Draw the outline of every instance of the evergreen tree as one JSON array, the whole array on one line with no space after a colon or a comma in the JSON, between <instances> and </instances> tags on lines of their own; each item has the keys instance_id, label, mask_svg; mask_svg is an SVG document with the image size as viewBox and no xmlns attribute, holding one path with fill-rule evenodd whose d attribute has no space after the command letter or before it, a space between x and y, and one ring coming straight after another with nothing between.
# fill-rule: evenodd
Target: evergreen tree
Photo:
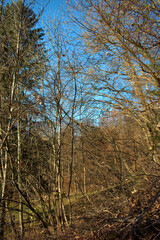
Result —
<instances>
[{"instance_id":1,"label":"evergreen tree","mask_svg":"<svg viewBox=\"0 0 160 240\"><path fill-rule=\"evenodd\" d=\"M22 1L18 1L17 3L11 3L11 5L7 4L4 10L3 15L3 19L1 24L1 28L0 37L2 42L1 55L1 69L2 73L3 85L7 91L11 90L12 83L14 73L16 73L16 77L15 88L18 82L25 89L30 89L36 86L43 74L43 69L46 58L45 57L44 45L43 38L44 34L42 28L35 28L38 21L34 12L28 7L24 5ZM7 90L6 88L10 88Z\"/></svg>"},{"instance_id":2,"label":"evergreen tree","mask_svg":"<svg viewBox=\"0 0 160 240\"><path fill-rule=\"evenodd\" d=\"M1 94L0 103L0 146L1 150L0 177L1 181L0 185L1 195L1 205L2 207L0 219L0 238L4 239L5 213L4 207L5 209L7 199L12 200L12 196L8 195L8 188L12 192L13 185L9 180L12 174L12 179L17 182L17 185L20 189L21 183L21 155L22 139L21 141L22 133L21 128L23 125L23 132L25 128L23 124L24 115L25 117L29 113L33 98L29 96L39 88L45 74L46 62L46 53L43 39L44 35L42 28L36 28L36 26L38 19L30 6L25 5L23 0L18 1L1 7L0 36L0 96ZM22 219L19 221L20 225L20 232L21 238L23 233ZM22 212L21 205L20 207L20 213Z\"/></svg>"}]
</instances>

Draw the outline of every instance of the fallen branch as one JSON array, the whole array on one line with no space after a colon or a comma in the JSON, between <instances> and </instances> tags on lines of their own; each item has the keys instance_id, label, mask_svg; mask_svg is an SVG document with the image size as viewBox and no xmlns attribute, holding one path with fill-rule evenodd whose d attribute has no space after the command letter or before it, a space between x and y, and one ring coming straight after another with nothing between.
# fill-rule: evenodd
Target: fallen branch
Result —
<instances>
[{"instance_id":1,"label":"fallen branch","mask_svg":"<svg viewBox=\"0 0 160 240\"><path fill-rule=\"evenodd\" d=\"M156 194L153 200L145 210L135 219L135 221L125 235L122 240L124 240L127 235L131 232L133 231L135 225L142 220L142 219L145 214L151 207L156 201L160 196L160 188L159 190Z\"/></svg>"}]
</instances>

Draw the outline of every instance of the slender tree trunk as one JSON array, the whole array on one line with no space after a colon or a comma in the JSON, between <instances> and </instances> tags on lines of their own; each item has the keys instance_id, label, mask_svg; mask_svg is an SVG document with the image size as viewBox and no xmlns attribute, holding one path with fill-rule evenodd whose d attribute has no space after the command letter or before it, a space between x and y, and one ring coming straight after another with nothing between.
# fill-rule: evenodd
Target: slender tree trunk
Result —
<instances>
[{"instance_id":1,"label":"slender tree trunk","mask_svg":"<svg viewBox=\"0 0 160 240\"><path fill-rule=\"evenodd\" d=\"M19 189L23 188L22 187L21 180L21 140L20 123L20 119L18 119L17 122L17 167L18 177L18 181ZM20 193L19 194L19 220L20 232L20 236L22 240L24 234L23 217L23 210L22 197Z\"/></svg>"},{"instance_id":2,"label":"slender tree trunk","mask_svg":"<svg viewBox=\"0 0 160 240\"><path fill-rule=\"evenodd\" d=\"M73 170L73 166L74 150L74 136L73 121L73 114L72 116L72 120L71 135L71 139L72 137L71 142L71 155L70 166L69 170L70 176L68 190L68 195L69 207L70 223L71 225L72 217L72 208L70 199L70 195L72 180Z\"/></svg>"},{"instance_id":3,"label":"slender tree trunk","mask_svg":"<svg viewBox=\"0 0 160 240\"><path fill-rule=\"evenodd\" d=\"M59 121L58 125L59 123L58 130L58 147L57 162L57 166L56 170L57 176L57 183L58 199L58 213L59 223L61 227L66 223L68 226L68 222L66 217L65 210L62 199L62 193L61 189L62 185L61 166L61 120L62 116L61 115L61 110L59 106L58 116L59 114Z\"/></svg>"},{"instance_id":4,"label":"slender tree trunk","mask_svg":"<svg viewBox=\"0 0 160 240\"><path fill-rule=\"evenodd\" d=\"M86 166L84 154L83 143L82 144L82 150L81 148L82 153L83 167L83 189L85 196L87 194L86 185Z\"/></svg>"},{"instance_id":5,"label":"slender tree trunk","mask_svg":"<svg viewBox=\"0 0 160 240\"><path fill-rule=\"evenodd\" d=\"M82 130L81 133L81 153L82 157L83 169L83 191L85 195L87 194L86 185L86 165L84 153L84 145L82 137Z\"/></svg>"},{"instance_id":6,"label":"slender tree trunk","mask_svg":"<svg viewBox=\"0 0 160 240\"><path fill-rule=\"evenodd\" d=\"M1 204L0 208L1 206L0 222L0 239L4 239L5 223L6 207L6 203L5 192L6 188L7 174L8 158L8 150L6 146L4 156L4 158L2 154L1 159L1 164L2 172L1 193L1 199L0 204Z\"/></svg>"},{"instance_id":7,"label":"slender tree trunk","mask_svg":"<svg viewBox=\"0 0 160 240\"><path fill-rule=\"evenodd\" d=\"M17 88L16 94L17 94L18 104L19 110L20 108L20 87L18 81L19 63L20 44L21 31L22 27L22 19L24 3L24 0L22 0L22 3L20 13L21 14L20 17L21 17L17 30L17 38L16 53L15 72L13 76L14 77L13 82L13 86L12 91L16 90L15 88ZM18 183L19 189L22 189L21 182L21 141L20 118L18 115L17 120L17 171ZM24 232L23 227L23 212L22 197L19 191L19 217L20 235L21 240L23 237ZM17 20L15 15L15 24ZM16 29L16 24L15 27Z\"/></svg>"},{"instance_id":8,"label":"slender tree trunk","mask_svg":"<svg viewBox=\"0 0 160 240\"><path fill-rule=\"evenodd\" d=\"M81 110L83 102L82 101L82 100L81 101L80 110L80 131L81 147L82 160L83 166L83 190L85 195L87 194L86 185L86 165L84 153L84 145L82 137L82 114ZM82 99L82 89L81 91L81 98Z\"/></svg>"}]
</instances>

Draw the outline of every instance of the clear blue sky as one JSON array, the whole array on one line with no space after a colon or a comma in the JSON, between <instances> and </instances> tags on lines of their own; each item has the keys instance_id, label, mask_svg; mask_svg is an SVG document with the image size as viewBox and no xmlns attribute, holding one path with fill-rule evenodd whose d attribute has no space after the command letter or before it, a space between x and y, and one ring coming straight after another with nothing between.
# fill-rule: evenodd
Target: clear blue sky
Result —
<instances>
[{"instance_id":1,"label":"clear blue sky","mask_svg":"<svg viewBox=\"0 0 160 240\"><path fill-rule=\"evenodd\" d=\"M35 0L35 7L40 10L41 9L47 4L47 5L44 11L45 18L49 17L50 15L50 17L57 16L61 17L63 14L63 9L64 11L66 7L65 0L50 0L48 4L48 0ZM26 0L27 3L30 0Z\"/></svg>"}]
</instances>

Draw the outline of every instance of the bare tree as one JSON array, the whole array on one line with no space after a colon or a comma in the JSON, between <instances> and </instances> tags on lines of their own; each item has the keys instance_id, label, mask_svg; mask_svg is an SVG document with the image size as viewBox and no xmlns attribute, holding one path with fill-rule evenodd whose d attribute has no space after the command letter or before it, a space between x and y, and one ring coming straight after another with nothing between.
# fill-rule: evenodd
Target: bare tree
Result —
<instances>
[{"instance_id":1,"label":"bare tree","mask_svg":"<svg viewBox=\"0 0 160 240\"><path fill-rule=\"evenodd\" d=\"M105 102L104 111L107 105L123 110L124 114L130 116L136 120L143 130L149 148L152 149L150 156L153 161L158 163L158 150L155 146L158 144L156 139L159 135L159 129L157 128L159 121L159 115L158 111L159 103L159 43L159 24L158 19L159 3L151 0L150 4L146 1L139 2L135 1L130 2L114 1L95 1L87 0L85 1L77 1L77 3L70 2L70 8L74 10L71 14L75 22L81 26L84 30L83 35L83 39L87 45L86 52L91 51L90 64L86 77L92 82L92 94L97 102ZM75 11L79 11L81 14L74 16ZM103 108L102 103L99 107Z\"/></svg>"}]
</instances>

